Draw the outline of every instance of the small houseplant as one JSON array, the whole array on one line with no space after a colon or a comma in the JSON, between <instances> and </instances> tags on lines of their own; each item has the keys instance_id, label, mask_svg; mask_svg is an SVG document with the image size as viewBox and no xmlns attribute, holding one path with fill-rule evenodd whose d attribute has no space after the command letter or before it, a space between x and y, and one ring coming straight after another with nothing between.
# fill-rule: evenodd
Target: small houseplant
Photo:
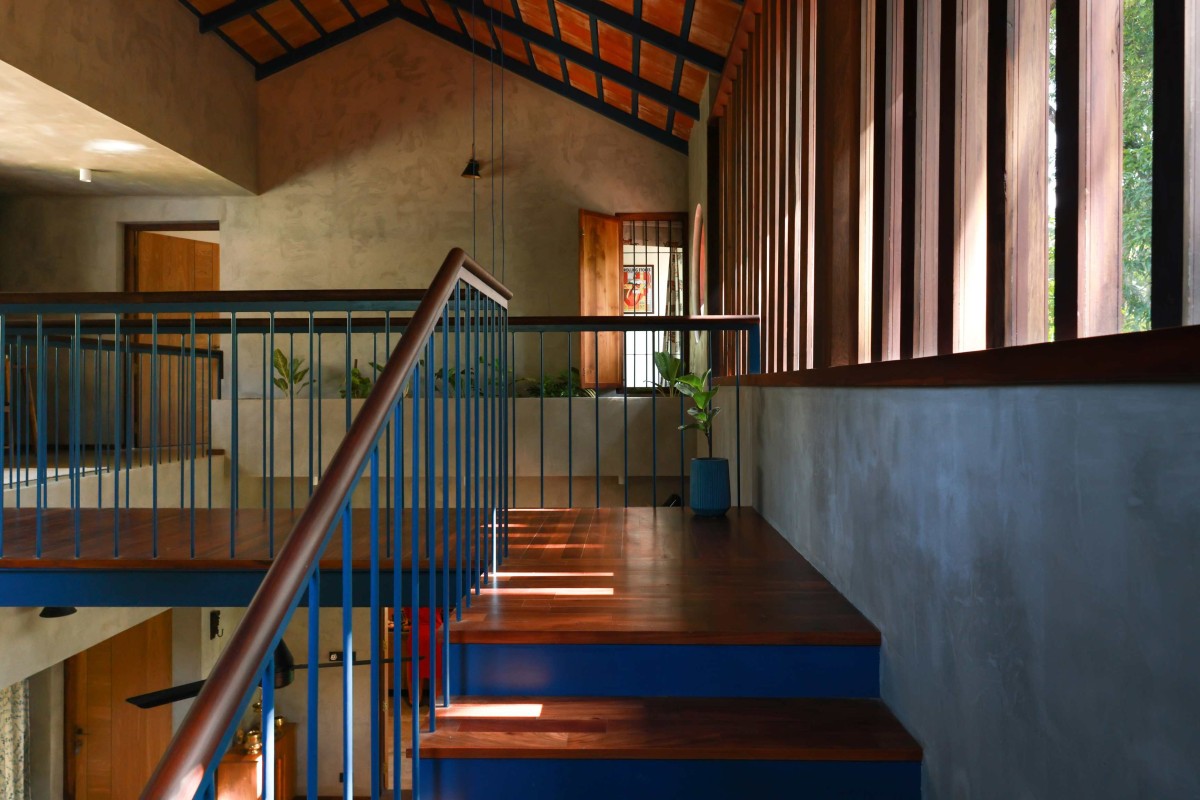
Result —
<instances>
[{"instance_id":1,"label":"small houseplant","mask_svg":"<svg viewBox=\"0 0 1200 800\"><path fill-rule=\"evenodd\" d=\"M684 373L682 361L670 353L656 352L654 358L656 367L665 383L692 400L693 405L687 411L693 421L681 426L680 430L695 429L704 435L708 448L708 458L696 457L691 460L690 493L689 503L696 516L723 516L730 507L729 472L728 460L712 456L712 424L720 410L713 403L719 389L711 385L711 369L702 376Z\"/></svg>"}]
</instances>

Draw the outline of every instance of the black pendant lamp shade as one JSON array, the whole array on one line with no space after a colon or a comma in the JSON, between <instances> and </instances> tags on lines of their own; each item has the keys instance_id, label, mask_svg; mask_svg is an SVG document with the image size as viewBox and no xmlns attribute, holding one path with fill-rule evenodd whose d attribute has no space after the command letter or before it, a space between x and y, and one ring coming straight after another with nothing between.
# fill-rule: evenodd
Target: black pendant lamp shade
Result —
<instances>
[{"instance_id":1,"label":"black pendant lamp shade","mask_svg":"<svg viewBox=\"0 0 1200 800\"><path fill-rule=\"evenodd\" d=\"M467 163L466 167L461 174L461 177L476 180L481 179L480 164L473 156Z\"/></svg>"}]
</instances>

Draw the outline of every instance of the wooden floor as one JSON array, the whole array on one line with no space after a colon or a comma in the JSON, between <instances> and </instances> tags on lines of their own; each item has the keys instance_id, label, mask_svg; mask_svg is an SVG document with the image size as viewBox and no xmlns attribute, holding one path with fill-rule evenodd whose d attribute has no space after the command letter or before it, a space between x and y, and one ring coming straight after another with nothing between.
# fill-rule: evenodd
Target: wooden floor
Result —
<instances>
[{"instance_id":1,"label":"wooden floor","mask_svg":"<svg viewBox=\"0 0 1200 800\"><path fill-rule=\"evenodd\" d=\"M118 537L114 540L114 510L79 510L78 557L76 553L75 512L68 509L43 510L41 558L36 558L37 511L29 508L5 509L0 568L65 567L80 569L268 569L272 552L277 552L301 514L301 509L276 510L273 515L261 509L239 509L233 520L228 509L196 509L195 514L185 509L121 509L117 514ZM370 515L367 509L354 509L352 516L352 562L356 568L370 568ZM342 542L340 525L334 532L321 565L331 568L341 567ZM402 524L404 548L403 568L409 566L411 512L405 512ZM439 510L435 520L436 548L440 565L442 515ZM451 552L455 554L454 515L450 514ZM385 554L381 565L391 570L393 559ZM381 539L381 555L389 551ZM194 529L195 555L191 555ZM229 556L233 540L234 557ZM231 522L236 532L231 538ZM385 526L386 539L391 526Z\"/></svg>"},{"instance_id":2,"label":"wooden floor","mask_svg":"<svg viewBox=\"0 0 1200 800\"><path fill-rule=\"evenodd\" d=\"M921 749L879 700L860 699L588 698L459 698L447 709L438 710L438 731L421 739L421 755L426 758L611 759L888 761L912 761L921 759Z\"/></svg>"},{"instance_id":3,"label":"wooden floor","mask_svg":"<svg viewBox=\"0 0 1200 800\"><path fill-rule=\"evenodd\" d=\"M880 633L769 525L752 509L734 509L724 519L701 519L680 508L630 508L514 512L510 522L510 552L495 578L452 630L451 641L469 643L838 644L879 645Z\"/></svg>"},{"instance_id":4,"label":"wooden floor","mask_svg":"<svg viewBox=\"0 0 1200 800\"><path fill-rule=\"evenodd\" d=\"M452 631L452 641L466 643L544 643L880 644L879 632L752 509L733 509L726 518L706 521L680 508L633 508L627 509L521 510L511 511L508 558ZM236 557L230 558L230 515L227 509L195 511L195 558L189 557L193 516L184 509L160 509L157 513L157 558L153 557L154 512L146 508L119 511L120 555L114 558L112 510L80 511L80 557L75 556L74 514L63 508L43 511L42 558L35 558L36 512L30 508L4 511L3 550L0 568L52 568L145 570L259 568L269 567L269 515L258 509L237 511ZM355 510L352 525L355 566L369 567L369 519L367 510ZM274 514L275 549L283 543L300 512L281 509ZM329 569L341 567L341 528L335 531L322 564ZM382 558L384 569L392 569L392 558ZM456 553L451 515L451 553ZM411 551L406 534L403 557ZM440 531L436 557L440 564Z\"/></svg>"}]
</instances>

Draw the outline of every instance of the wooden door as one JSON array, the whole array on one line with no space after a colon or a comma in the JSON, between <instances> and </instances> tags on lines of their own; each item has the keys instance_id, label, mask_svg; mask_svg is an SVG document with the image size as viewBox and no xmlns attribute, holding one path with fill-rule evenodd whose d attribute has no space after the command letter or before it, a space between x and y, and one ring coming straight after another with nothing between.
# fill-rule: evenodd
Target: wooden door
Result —
<instances>
[{"instance_id":1,"label":"wooden door","mask_svg":"<svg viewBox=\"0 0 1200 800\"><path fill-rule=\"evenodd\" d=\"M128 697L171 686L172 676L171 615L168 611L70 658L66 663L64 728L66 739L65 768L65 795L68 800L125 800L138 797L162 755L172 734L172 714L170 705L145 711L125 702Z\"/></svg>"},{"instance_id":2,"label":"wooden door","mask_svg":"<svg viewBox=\"0 0 1200 800\"><path fill-rule=\"evenodd\" d=\"M137 402L135 428L138 446L168 448L161 457L171 457L170 449L193 442L191 398L194 390L196 397L194 440L199 443L209 443L210 398L216 397L217 370L212 359L197 358L193 386L190 336L173 334L157 336L160 353L156 362L147 353L136 358ZM127 277L127 290L137 292L195 292L219 290L219 245L140 230L136 237L136 255L131 272ZM220 346L217 337L197 335L196 350L200 354ZM187 319L188 314L162 314L158 320ZM149 345L152 336L138 336L137 342ZM215 313L197 313L197 319L216 317ZM152 368L157 370L156 381L152 379ZM158 405L151 414L152 402Z\"/></svg>"},{"instance_id":3,"label":"wooden door","mask_svg":"<svg viewBox=\"0 0 1200 800\"><path fill-rule=\"evenodd\" d=\"M621 221L615 216L580 210L580 307L582 316L616 316L621 314L621 284L622 250ZM616 388L622 386L622 336L618 331L598 334L582 334L580 338L581 381L585 388Z\"/></svg>"}]
</instances>

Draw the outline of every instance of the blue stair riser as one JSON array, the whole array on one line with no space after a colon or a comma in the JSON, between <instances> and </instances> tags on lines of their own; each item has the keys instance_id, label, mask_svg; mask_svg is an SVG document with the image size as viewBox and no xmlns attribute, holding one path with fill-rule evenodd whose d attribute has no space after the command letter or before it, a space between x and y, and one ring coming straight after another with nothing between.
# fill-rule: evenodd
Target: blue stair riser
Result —
<instances>
[{"instance_id":1,"label":"blue stair riser","mask_svg":"<svg viewBox=\"0 0 1200 800\"><path fill-rule=\"evenodd\" d=\"M787 798L791 800L917 800L921 798L921 765L917 762L724 761L675 760L430 759L420 759L420 799L435 800L557 800L670 800L729 800L733 798Z\"/></svg>"},{"instance_id":2,"label":"blue stair riser","mask_svg":"<svg viewBox=\"0 0 1200 800\"><path fill-rule=\"evenodd\" d=\"M870 646L641 645L533 644L456 644L451 647L452 684L456 694L477 696L694 697L879 697L879 647Z\"/></svg>"},{"instance_id":3,"label":"blue stair riser","mask_svg":"<svg viewBox=\"0 0 1200 800\"><path fill-rule=\"evenodd\" d=\"M0 561L0 606L157 607L246 607L263 581L265 570L205 569L187 570L69 569L47 568L5 569ZM342 572L333 569L321 571L320 604L324 607L342 607ZM366 570L353 570L352 575L353 606L370 607L370 573ZM386 606L393 595L394 573L386 569L380 573L380 590ZM430 577L426 571L420 571L420 605L427 605ZM406 570L401 577L401 596L407 599L411 595L409 574ZM437 604L442 602L441 577L440 573L433 576ZM451 608L457 583L451 574Z\"/></svg>"}]
</instances>

